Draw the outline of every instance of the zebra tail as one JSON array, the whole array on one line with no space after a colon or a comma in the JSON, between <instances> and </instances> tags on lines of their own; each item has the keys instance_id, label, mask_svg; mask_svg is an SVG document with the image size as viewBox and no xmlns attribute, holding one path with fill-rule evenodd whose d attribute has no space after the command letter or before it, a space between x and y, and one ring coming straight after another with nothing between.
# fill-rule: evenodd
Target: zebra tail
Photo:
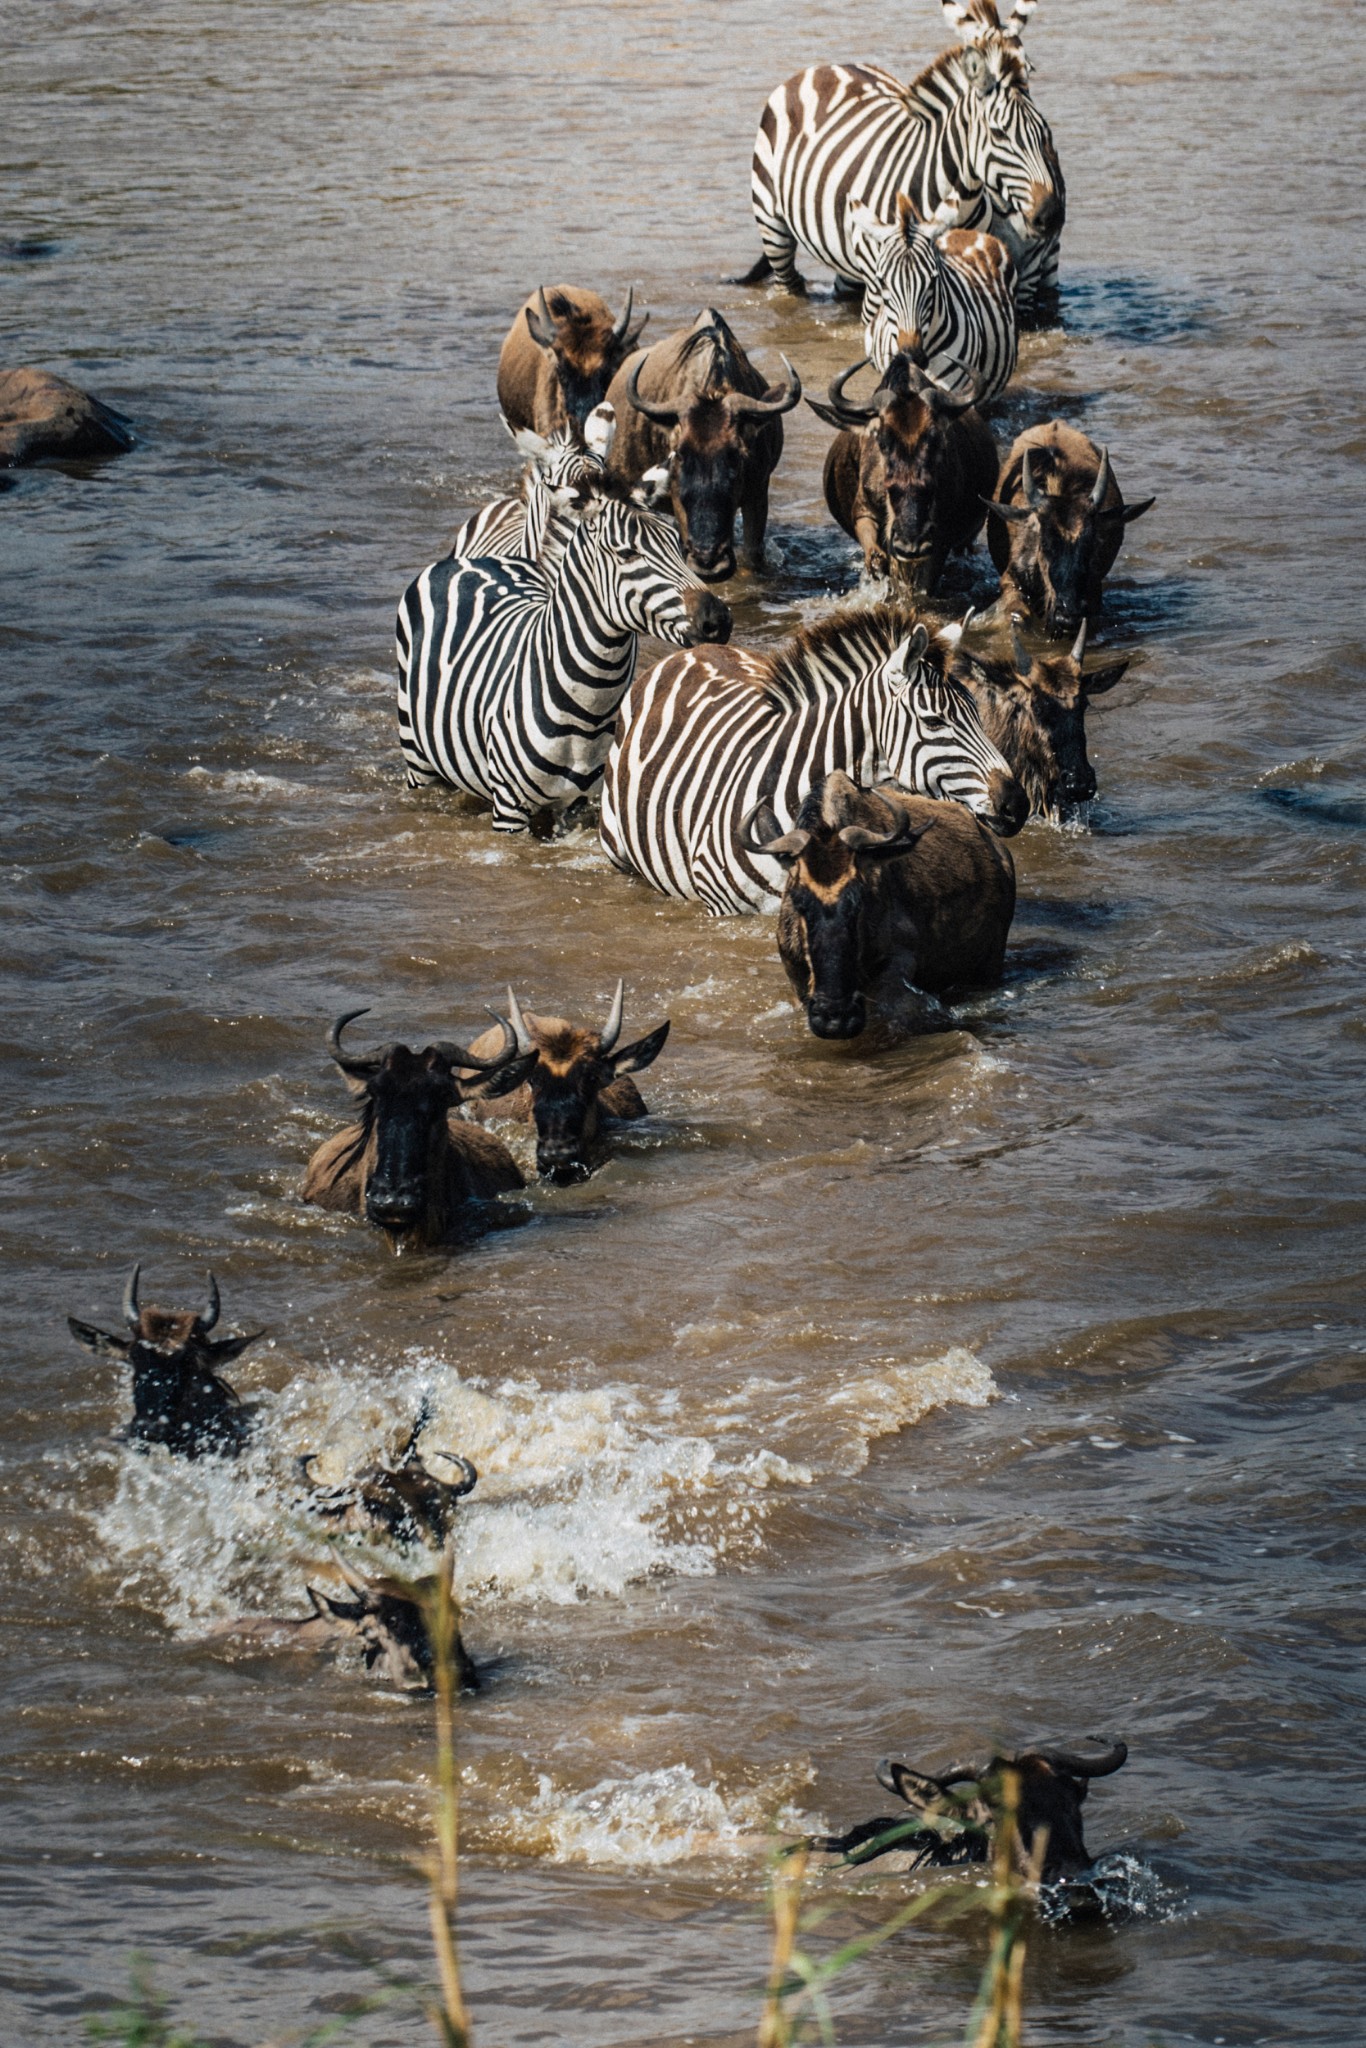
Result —
<instances>
[{"instance_id":1,"label":"zebra tail","mask_svg":"<svg viewBox=\"0 0 1366 2048\"><path fill-rule=\"evenodd\" d=\"M774 275L773 268L766 254L761 254L756 263L744 274L725 280L737 286L756 286L767 281Z\"/></svg>"}]
</instances>

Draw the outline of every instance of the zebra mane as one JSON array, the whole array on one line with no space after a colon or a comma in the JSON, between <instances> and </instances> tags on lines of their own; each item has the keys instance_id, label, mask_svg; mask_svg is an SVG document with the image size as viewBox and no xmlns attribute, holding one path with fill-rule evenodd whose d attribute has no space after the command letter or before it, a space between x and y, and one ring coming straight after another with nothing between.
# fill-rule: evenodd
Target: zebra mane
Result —
<instances>
[{"instance_id":1,"label":"zebra mane","mask_svg":"<svg viewBox=\"0 0 1366 2048\"><path fill-rule=\"evenodd\" d=\"M768 657L767 672L757 679L757 688L776 704L787 705L807 699L822 682L831 679L849 681L885 660L922 622L914 607L895 600L869 605L847 604L800 628ZM933 640L921 660L942 673L946 651Z\"/></svg>"}]
</instances>

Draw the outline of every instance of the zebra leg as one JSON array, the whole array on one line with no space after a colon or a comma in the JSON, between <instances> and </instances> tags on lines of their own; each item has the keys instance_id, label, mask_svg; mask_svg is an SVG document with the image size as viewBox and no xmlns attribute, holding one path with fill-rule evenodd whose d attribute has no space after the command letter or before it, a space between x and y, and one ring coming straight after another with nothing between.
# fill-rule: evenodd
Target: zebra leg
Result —
<instances>
[{"instance_id":1,"label":"zebra leg","mask_svg":"<svg viewBox=\"0 0 1366 2048\"><path fill-rule=\"evenodd\" d=\"M766 254L761 254L750 270L725 281L739 286L750 287L767 282L773 275L772 267Z\"/></svg>"},{"instance_id":2,"label":"zebra leg","mask_svg":"<svg viewBox=\"0 0 1366 2048\"><path fill-rule=\"evenodd\" d=\"M590 817L593 800L587 793L578 797L556 816L553 828L553 836L560 839L567 836L585 824Z\"/></svg>"},{"instance_id":3,"label":"zebra leg","mask_svg":"<svg viewBox=\"0 0 1366 2048\"><path fill-rule=\"evenodd\" d=\"M531 822L531 811L521 796L503 787L492 790L492 829L503 834L517 834L529 832Z\"/></svg>"},{"instance_id":4,"label":"zebra leg","mask_svg":"<svg viewBox=\"0 0 1366 2048\"><path fill-rule=\"evenodd\" d=\"M796 269L795 260L797 241L786 221L774 209L767 193L761 190L756 182L753 192L753 209L764 252L763 261L774 282L796 295L804 295L806 291L805 281ZM762 281L757 264L751 273L737 282L744 283Z\"/></svg>"}]
</instances>

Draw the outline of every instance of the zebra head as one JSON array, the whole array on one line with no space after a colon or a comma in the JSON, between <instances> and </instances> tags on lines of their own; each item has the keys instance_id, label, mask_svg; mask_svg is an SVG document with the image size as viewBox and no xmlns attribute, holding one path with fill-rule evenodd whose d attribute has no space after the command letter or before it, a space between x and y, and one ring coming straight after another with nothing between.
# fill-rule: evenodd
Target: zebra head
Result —
<instances>
[{"instance_id":1,"label":"zebra head","mask_svg":"<svg viewBox=\"0 0 1366 2048\"><path fill-rule=\"evenodd\" d=\"M1029 815L1029 801L1002 754L987 737L971 693L944 672L942 652L927 660L931 645L926 628L918 624L910 638L896 647L873 678L872 703L876 755L874 779L893 781L911 792L960 802L1003 838L1018 832Z\"/></svg>"},{"instance_id":2,"label":"zebra head","mask_svg":"<svg viewBox=\"0 0 1366 2048\"><path fill-rule=\"evenodd\" d=\"M924 368L927 340L942 323L943 280L938 238L956 219L958 196L953 194L929 223L921 219L911 198L900 192L897 199L897 221L884 222L866 205L853 201L848 208L848 243L864 285L865 348L875 368L885 371L900 351Z\"/></svg>"},{"instance_id":3,"label":"zebra head","mask_svg":"<svg viewBox=\"0 0 1366 2048\"><path fill-rule=\"evenodd\" d=\"M636 503L604 491L584 518L584 526L591 529L598 593L609 621L624 630L649 634L676 648L729 640L733 621L729 607L688 569L676 526Z\"/></svg>"},{"instance_id":4,"label":"zebra head","mask_svg":"<svg viewBox=\"0 0 1366 2048\"><path fill-rule=\"evenodd\" d=\"M1065 221L1065 186L1050 128L1030 97L1028 81L1031 68L1020 41L1037 0L1016 0L1009 17L1002 23L994 0L942 0L946 20L964 41L953 65L962 88L960 146L968 172L986 189L996 210L992 230L1005 240L1013 255L1027 263L1031 246L1055 247Z\"/></svg>"}]
</instances>

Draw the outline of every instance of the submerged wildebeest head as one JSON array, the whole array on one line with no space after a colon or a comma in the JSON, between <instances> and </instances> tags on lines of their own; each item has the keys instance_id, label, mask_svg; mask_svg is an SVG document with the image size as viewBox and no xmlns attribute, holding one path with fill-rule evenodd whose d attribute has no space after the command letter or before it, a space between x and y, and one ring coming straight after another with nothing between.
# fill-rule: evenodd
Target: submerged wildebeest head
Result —
<instances>
[{"instance_id":1,"label":"submerged wildebeest head","mask_svg":"<svg viewBox=\"0 0 1366 2048\"><path fill-rule=\"evenodd\" d=\"M503 1101L503 1114L534 1120L537 1134L537 1172L561 1184L587 1177L604 1158L604 1124L635 1120L649 1113L631 1075L649 1067L661 1052L670 1030L669 1019L642 1038L625 1046L618 1046L624 1011L624 984L619 979L606 1022L600 1031L578 1026L563 1018L524 1011L511 987L508 991L509 1016L519 1052L535 1054L536 1062L523 1089Z\"/></svg>"},{"instance_id":2,"label":"submerged wildebeest head","mask_svg":"<svg viewBox=\"0 0 1366 2048\"><path fill-rule=\"evenodd\" d=\"M880 1784L910 1806L912 1821L889 1815L861 1824L844 1836L815 1838L812 1847L840 1853L860 1863L894 1850L910 1852L916 1867L941 1867L986 1861L1012 1789L1016 1804L1016 1856L1023 1872L1035 1869L1045 1885L1084 1881L1094 1864L1083 1837L1082 1809L1090 1781L1116 1772L1127 1761L1127 1744L1117 1740L1092 1757L1067 1749L1039 1746L1008 1757L995 1754L982 1769L959 1765L942 1774L923 1773L891 1759L882 1760L875 1771Z\"/></svg>"},{"instance_id":3,"label":"submerged wildebeest head","mask_svg":"<svg viewBox=\"0 0 1366 2048\"><path fill-rule=\"evenodd\" d=\"M1001 579L1003 604L1027 610L1052 637L1069 637L1101 611L1103 580L1118 555L1125 528L1153 506L1153 496L1126 506L1107 453L1066 423L1054 421L1020 435L1008 455L995 496L987 498L989 549Z\"/></svg>"},{"instance_id":4,"label":"submerged wildebeest head","mask_svg":"<svg viewBox=\"0 0 1366 2048\"><path fill-rule=\"evenodd\" d=\"M1094 798L1098 785L1087 750L1085 718L1090 699L1114 688L1127 672L1131 656L1108 660L1103 654L1086 663L1087 625L1084 621L1068 654L1031 654L1016 631L1014 638L1015 666L986 659L964 647L959 626L947 628L940 637L955 642L949 670L972 691L986 732L1010 764L1015 777L1029 798L1031 813L1057 822L1070 807Z\"/></svg>"},{"instance_id":5,"label":"submerged wildebeest head","mask_svg":"<svg viewBox=\"0 0 1366 2048\"><path fill-rule=\"evenodd\" d=\"M479 1477L473 1463L457 1453L419 1449L419 1440L431 1417L425 1401L407 1441L392 1464L377 1458L340 1485L316 1488L308 1504L312 1511L337 1526L352 1530L381 1527L401 1542L442 1546L452 1532L458 1503L472 1491ZM444 1480L430 1470L428 1459L454 1466L461 1475L458 1481ZM309 1468L319 1454L310 1451L297 1460L302 1477L312 1486Z\"/></svg>"},{"instance_id":6,"label":"submerged wildebeest head","mask_svg":"<svg viewBox=\"0 0 1366 2048\"><path fill-rule=\"evenodd\" d=\"M544 436L568 424L579 429L604 397L619 366L637 346L648 314L632 327L633 293L628 291L625 307L618 319L598 293L574 286L540 287L522 306L504 343L497 371L497 395L510 429L529 428Z\"/></svg>"},{"instance_id":7,"label":"submerged wildebeest head","mask_svg":"<svg viewBox=\"0 0 1366 2048\"><path fill-rule=\"evenodd\" d=\"M352 1597L340 1597L307 1585L306 1592L313 1612L303 1617L245 1616L211 1629L209 1640L228 1651L282 1648L305 1650L343 1649L358 1645L366 1670L381 1669L396 1687L411 1691L431 1689L434 1659L424 1606L436 1583L433 1578L410 1582L383 1577L362 1577L338 1559L337 1566ZM458 1684L465 1689L477 1689L478 1675L456 1628L452 1647Z\"/></svg>"},{"instance_id":8,"label":"submerged wildebeest head","mask_svg":"<svg viewBox=\"0 0 1366 2048\"><path fill-rule=\"evenodd\" d=\"M504 1027L502 1049L487 1058L450 1041L437 1041L416 1053L400 1042L362 1058L343 1051L341 1034L349 1023L368 1012L363 1008L342 1015L328 1032L327 1048L358 1101L360 1120L322 1145L311 1160L302 1191L304 1201L362 1216L384 1232L396 1250L411 1244L439 1245L448 1239L464 1206L525 1185L512 1157L491 1134L463 1122L455 1113L469 1094L502 1094L522 1084L534 1064L534 1055L520 1054L511 1027ZM461 1067L475 1071L474 1081L461 1080Z\"/></svg>"},{"instance_id":9,"label":"submerged wildebeest head","mask_svg":"<svg viewBox=\"0 0 1366 2048\"><path fill-rule=\"evenodd\" d=\"M182 1312L139 1303L140 1266L135 1264L125 1289L122 1309L131 1334L125 1338L68 1317L68 1326L78 1342L96 1355L116 1358L131 1366L134 1415L114 1435L138 1448L157 1443L182 1456L235 1455L250 1428L250 1415L231 1386L220 1377L220 1370L260 1337L263 1332L218 1339L210 1337L220 1314L219 1290L212 1274L203 1307Z\"/></svg>"}]
</instances>

